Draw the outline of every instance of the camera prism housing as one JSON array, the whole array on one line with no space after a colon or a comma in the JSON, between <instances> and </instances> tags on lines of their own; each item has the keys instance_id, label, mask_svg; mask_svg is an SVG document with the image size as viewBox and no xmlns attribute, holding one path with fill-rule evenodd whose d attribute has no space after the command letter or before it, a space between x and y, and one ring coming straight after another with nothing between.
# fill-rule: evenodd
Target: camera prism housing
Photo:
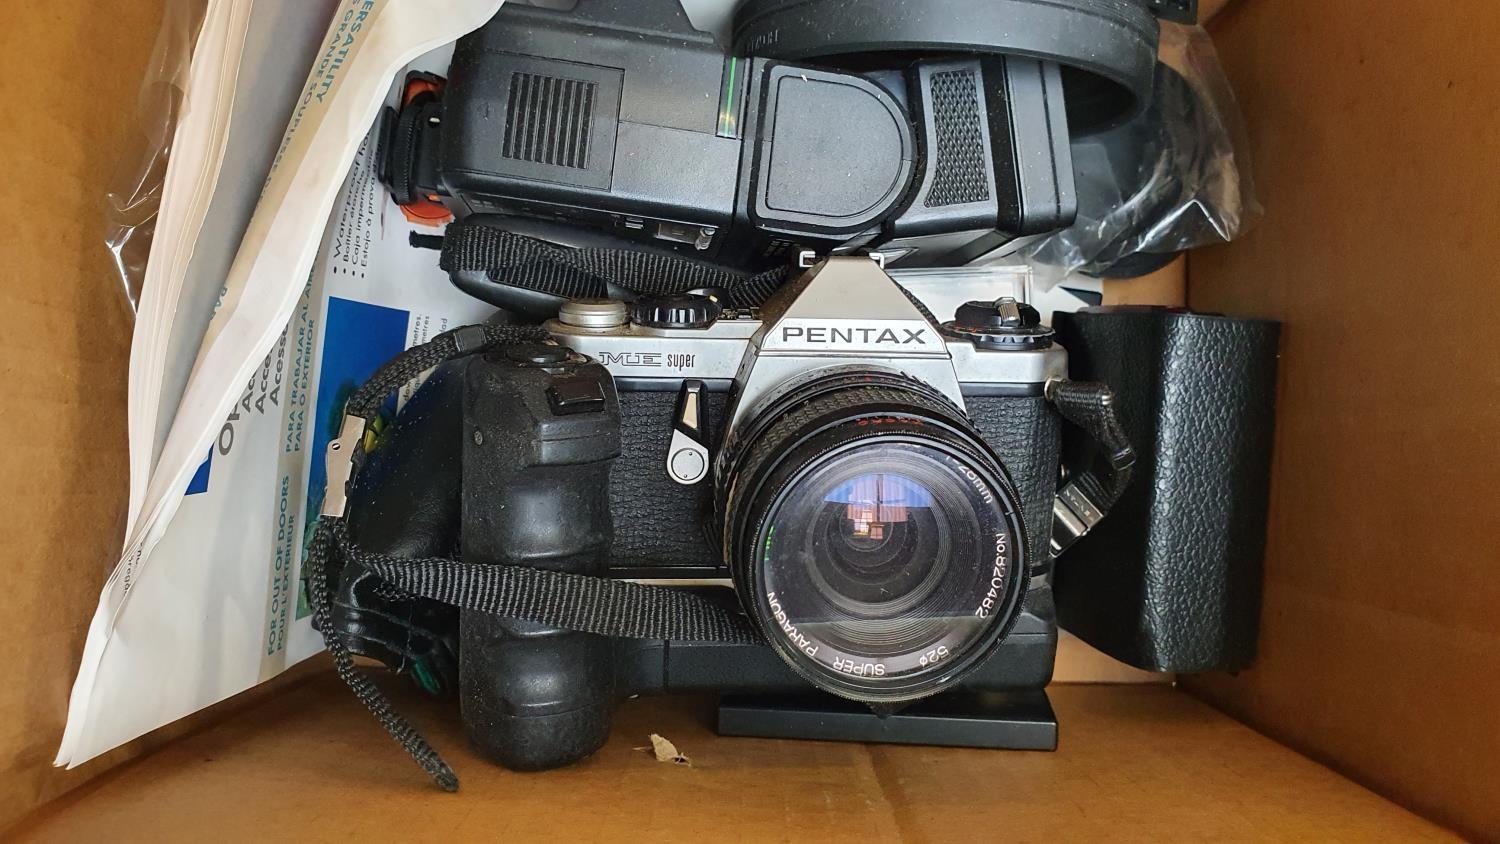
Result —
<instances>
[{"instance_id":1,"label":"camera prism housing","mask_svg":"<svg viewBox=\"0 0 1500 844\"><path fill-rule=\"evenodd\" d=\"M1072 222L1076 209L1062 70L1057 63L1013 54L961 52L871 57L859 71L726 53L712 36L694 29L676 0L582 0L569 12L507 4L488 24L459 42L443 89L431 84L386 115L381 154L381 177L402 206L439 200L460 217L479 212L513 218L528 231L571 244L581 229L747 269L769 266L807 248L826 254L877 248L900 266L961 265L1025 236L1051 232Z\"/></svg>"}]
</instances>

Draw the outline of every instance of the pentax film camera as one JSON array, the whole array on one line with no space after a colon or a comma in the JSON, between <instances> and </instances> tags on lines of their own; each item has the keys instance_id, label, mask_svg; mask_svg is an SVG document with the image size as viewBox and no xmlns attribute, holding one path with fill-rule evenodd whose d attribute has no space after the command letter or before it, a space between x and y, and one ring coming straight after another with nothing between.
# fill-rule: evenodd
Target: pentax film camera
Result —
<instances>
[{"instance_id":1,"label":"pentax film camera","mask_svg":"<svg viewBox=\"0 0 1500 844\"><path fill-rule=\"evenodd\" d=\"M1144 485L1147 504L1117 536L1152 535L1198 561L1138 559L1123 538L1092 554L1104 561L1070 574L1072 605L1106 621L1094 641L1126 658L1166 670L1239 666L1253 647L1258 588L1247 588L1243 561L1218 565L1225 538L1241 528L1207 518L1178 538L1169 518L1202 490L1252 512L1258 494L1254 435L1201 440L1223 418L1255 430L1262 398L1236 376L1202 375L1204 352L1238 359L1247 331L1197 327L1199 342L1160 342L1186 314L1148 311L1076 315L1071 349L1027 305L1007 296L938 318L887 274L877 257L847 256L818 261L756 309L729 310L710 297L692 294L569 301L545 327L551 341L496 348L443 365L411 398L354 485L350 529L363 548L406 558L456 556L466 564L528 567L691 590L742 614L761 635L756 643L651 640L582 633L452 607L402 594L350 561L342 571L327 635L410 676L432 691L457 694L470 742L488 758L517 770L547 769L584 759L606 741L613 706L630 695L693 691L723 693L719 728L731 733L1052 749L1057 729L1042 689L1051 678L1058 637L1057 587L1071 556ZM1186 370L1195 376L1173 394L1176 409L1205 424L1152 427L1135 416L1130 436L1120 425L1112 392L1095 382L1070 379L1070 352L1085 360L1130 359L1132 389L1145 396ZM1152 460L1164 449L1182 455L1171 477L1153 478ZM1160 605L1132 603L1163 582L1173 592ZM1181 662L1173 648L1193 642Z\"/></svg>"},{"instance_id":2,"label":"pentax film camera","mask_svg":"<svg viewBox=\"0 0 1500 844\"><path fill-rule=\"evenodd\" d=\"M385 113L380 159L381 178L410 219L436 224L452 216L498 215L506 228L566 245L657 248L752 272L792 260L804 248L826 255L877 249L899 267L958 266L1073 223L1077 208L1070 140L1126 120L1151 99L1160 16L1193 20L1197 0L746 0L736 10L730 50L694 27L677 0L580 0L568 11L508 3L482 28L458 42L447 79L420 73L409 78L401 104Z\"/></svg>"}]
</instances>

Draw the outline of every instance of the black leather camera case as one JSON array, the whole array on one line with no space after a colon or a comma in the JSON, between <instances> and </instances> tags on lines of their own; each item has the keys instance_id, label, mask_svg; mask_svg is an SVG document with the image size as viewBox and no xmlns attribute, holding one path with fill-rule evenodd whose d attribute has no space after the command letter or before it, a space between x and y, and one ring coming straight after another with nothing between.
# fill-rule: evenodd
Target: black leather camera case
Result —
<instances>
[{"instance_id":1,"label":"black leather camera case","mask_svg":"<svg viewBox=\"0 0 1500 844\"><path fill-rule=\"evenodd\" d=\"M1109 383L1116 391L1121 419L1139 455L1133 483L1105 520L1057 560L1054 592L1061 626L1108 654L1143 669L1184 673L1247 668L1255 656L1267 522L1280 323L1191 313L1170 308L1095 308L1053 318L1061 341L1069 351L1071 377ZM1070 452L1087 447L1080 443L1064 443Z\"/></svg>"}]
</instances>

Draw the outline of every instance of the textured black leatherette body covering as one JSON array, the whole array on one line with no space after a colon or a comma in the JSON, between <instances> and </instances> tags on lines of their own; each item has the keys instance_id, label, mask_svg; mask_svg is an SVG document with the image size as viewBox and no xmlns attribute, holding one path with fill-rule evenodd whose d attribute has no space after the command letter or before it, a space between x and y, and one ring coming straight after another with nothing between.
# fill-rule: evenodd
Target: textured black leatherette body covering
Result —
<instances>
[{"instance_id":1,"label":"textured black leatherette body covering","mask_svg":"<svg viewBox=\"0 0 1500 844\"><path fill-rule=\"evenodd\" d=\"M965 401L970 418L1009 472L1023 503L1023 520L1027 531L1030 566L1034 575L1044 573L1049 565L1053 502L1057 489L1061 418L1043 397L1004 397L968 396Z\"/></svg>"},{"instance_id":2,"label":"textured black leatherette body covering","mask_svg":"<svg viewBox=\"0 0 1500 844\"><path fill-rule=\"evenodd\" d=\"M674 392L620 391L622 450L611 471L610 498L614 527L612 569L723 568L718 551L708 541L703 527L713 499L712 478L693 486L683 486L668 478L665 461L673 430L673 420L678 394ZM727 393L705 393L703 429L713 449L723 428L728 397Z\"/></svg>"},{"instance_id":3,"label":"textured black leatherette body covering","mask_svg":"<svg viewBox=\"0 0 1500 844\"><path fill-rule=\"evenodd\" d=\"M1059 558L1055 574L1056 598L1061 625L1116 658L1148 670L1186 672L1242 669L1251 663L1255 655L1267 521L1279 331L1279 323L1201 315L1163 309L1107 308L1055 317L1060 339L1069 350L1072 378L1104 381L1115 389L1121 419L1139 455L1132 484L1103 522Z\"/></svg>"},{"instance_id":4,"label":"textured black leatherette body covering","mask_svg":"<svg viewBox=\"0 0 1500 844\"><path fill-rule=\"evenodd\" d=\"M713 483L706 481L690 488L674 483L665 472L665 459L671 436L677 393L621 391L620 400L622 423L622 452L611 473L611 507L614 520L614 568L721 568L719 551L707 541L703 526L712 506ZM1048 562L1053 500L1055 496L1061 420L1043 397L970 397L965 400L972 421L1003 462L1022 499L1033 572L1043 570ZM716 446L725 422L728 394L708 393L705 400L705 427L711 446Z\"/></svg>"}]
</instances>

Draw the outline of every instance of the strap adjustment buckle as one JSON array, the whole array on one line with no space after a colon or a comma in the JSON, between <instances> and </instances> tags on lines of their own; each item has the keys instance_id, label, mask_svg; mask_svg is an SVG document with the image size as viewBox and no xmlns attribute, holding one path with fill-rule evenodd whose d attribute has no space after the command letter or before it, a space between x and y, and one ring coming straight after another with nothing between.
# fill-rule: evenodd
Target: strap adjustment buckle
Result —
<instances>
[{"instance_id":1,"label":"strap adjustment buckle","mask_svg":"<svg viewBox=\"0 0 1500 844\"><path fill-rule=\"evenodd\" d=\"M1104 518L1104 512L1077 482L1069 482L1063 486L1054 500L1051 548L1054 558L1075 543L1096 526Z\"/></svg>"},{"instance_id":2,"label":"strap adjustment buckle","mask_svg":"<svg viewBox=\"0 0 1500 844\"><path fill-rule=\"evenodd\" d=\"M328 444L325 454L326 483L320 516L332 518L342 518L347 514L349 487L356 470L356 459L360 452L359 447L363 439L367 422L362 416L344 415L339 436Z\"/></svg>"},{"instance_id":3,"label":"strap adjustment buckle","mask_svg":"<svg viewBox=\"0 0 1500 844\"><path fill-rule=\"evenodd\" d=\"M450 334L454 343L455 353L459 356L464 356L481 351L491 345L491 341L483 325L474 324L465 326L452 330Z\"/></svg>"}]
</instances>

